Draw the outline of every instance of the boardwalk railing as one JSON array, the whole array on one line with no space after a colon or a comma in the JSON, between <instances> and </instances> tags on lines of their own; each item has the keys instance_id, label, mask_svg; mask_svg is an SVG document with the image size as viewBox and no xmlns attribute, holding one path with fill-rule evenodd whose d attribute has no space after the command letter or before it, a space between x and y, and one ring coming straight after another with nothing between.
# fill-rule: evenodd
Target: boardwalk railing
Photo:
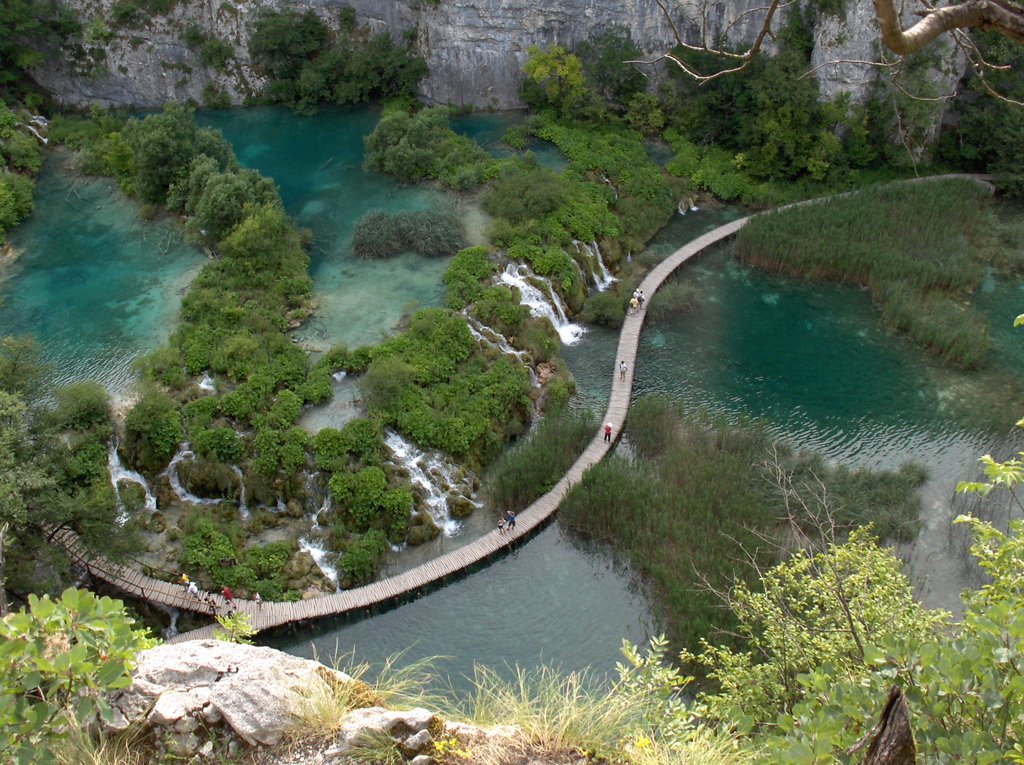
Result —
<instances>
[{"instance_id":1,"label":"boardwalk railing","mask_svg":"<svg viewBox=\"0 0 1024 765\"><path fill-rule=\"evenodd\" d=\"M403 573L356 588L297 602L267 602L261 605L249 600L234 599L232 609L250 615L251 625L258 631L277 626L347 613L397 599L442 581L490 558L539 527L552 515L572 486L580 481L585 471L604 457L621 434L630 403L638 344L647 306L647 302L624 319L615 358L608 361L608 374L612 376L612 390L602 426L581 455L554 487L518 515L515 534L491 531L473 542ZM181 609L210 614L212 605L218 613L224 613L229 606L219 594L203 593L203 599L193 597L179 584L172 584L99 558L89 558L72 531L63 530L54 534L54 540L61 544L96 577L136 597ZM719 227L691 241L666 258L647 274L639 286L646 296L653 296L665 279L690 258L738 232L750 219L745 217ZM169 642L176 642L213 637L212 625L175 636ZM614 434L611 442L603 441L603 423L612 422ZM988 177L958 175L935 178L959 177L984 182ZM621 376L617 365L621 359L627 362L626 374Z\"/></svg>"}]
</instances>

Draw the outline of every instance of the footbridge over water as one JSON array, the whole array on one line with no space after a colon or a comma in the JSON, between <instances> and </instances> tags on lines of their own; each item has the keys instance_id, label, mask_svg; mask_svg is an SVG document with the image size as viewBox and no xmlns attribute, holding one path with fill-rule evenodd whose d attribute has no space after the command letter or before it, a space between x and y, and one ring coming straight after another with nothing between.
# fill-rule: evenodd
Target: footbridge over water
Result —
<instances>
[{"instance_id":1,"label":"footbridge over water","mask_svg":"<svg viewBox=\"0 0 1024 765\"><path fill-rule=\"evenodd\" d=\"M492 558L529 535L548 520L572 486L580 481L585 471L598 462L609 452L620 435L630 404L639 339L647 308L647 301L639 310L625 317L615 357L608 360L608 374L612 376L612 387L608 406L602 423L611 422L614 427L612 442L605 442L600 429L573 465L555 486L518 515L514 533L500 533L496 528L475 541L405 572L359 587L303 601L258 603L236 598L232 609L249 615L252 626L259 631L278 626L354 612L376 605L395 601L442 582ZM70 530L59 530L51 536L95 577L135 597L170 607L203 613L226 612L228 606L219 593L203 593L202 600L189 595L183 586L148 576L140 571L90 555ZM651 297L671 274L692 257L737 233L751 218L745 217L716 228L681 247L651 270L637 287ZM176 635L170 643L213 637L214 625ZM970 175L948 175L916 180L960 178L983 182L991 180L990 176ZM627 374L619 376L618 360L626 360Z\"/></svg>"}]
</instances>

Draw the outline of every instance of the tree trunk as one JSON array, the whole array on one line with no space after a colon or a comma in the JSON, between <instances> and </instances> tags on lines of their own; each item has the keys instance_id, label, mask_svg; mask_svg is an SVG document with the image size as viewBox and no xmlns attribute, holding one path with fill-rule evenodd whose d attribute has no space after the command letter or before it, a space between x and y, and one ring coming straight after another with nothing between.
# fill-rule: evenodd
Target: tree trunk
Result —
<instances>
[{"instance_id":1,"label":"tree trunk","mask_svg":"<svg viewBox=\"0 0 1024 765\"><path fill-rule=\"evenodd\" d=\"M5 580L5 559L4 555L8 526L7 522L0 524L0 618L6 617L8 613L8 606L6 597Z\"/></svg>"},{"instance_id":2,"label":"tree trunk","mask_svg":"<svg viewBox=\"0 0 1024 765\"><path fill-rule=\"evenodd\" d=\"M905 697L900 688L893 686L879 722L875 729L876 733L868 746L863 765L916 765L916 746L910 723L910 716Z\"/></svg>"}]
</instances>

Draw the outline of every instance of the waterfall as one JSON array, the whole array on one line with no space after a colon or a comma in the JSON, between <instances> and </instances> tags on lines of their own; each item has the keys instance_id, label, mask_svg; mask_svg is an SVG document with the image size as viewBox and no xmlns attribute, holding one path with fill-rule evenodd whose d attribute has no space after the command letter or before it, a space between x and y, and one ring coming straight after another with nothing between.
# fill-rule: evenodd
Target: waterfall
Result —
<instances>
[{"instance_id":1,"label":"waterfall","mask_svg":"<svg viewBox=\"0 0 1024 765\"><path fill-rule=\"evenodd\" d=\"M538 387L537 375L531 363L532 360L528 352L514 348L501 333L483 324L468 314L468 311L464 310L463 315L466 319L471 335L483 346L494 349L503 354L513 356L524 365L530 376L532 389Z\"/></svg>"},{"instance_id":2,"label":"waterfall","mask_svg":"<svg viewBox=\"0 0 1024 765\"><path fill-rule=\"evenodd\" d=\"M31 123L17 123L17 126L24 127L40 142L44 145L48 145L48 138L40 133L35 125Z\"/></svg>"},{"instance_id":3,"label":"waterfall","mask_svg":"<svg viewBox=\"0 0 1024 765\"><path fill-rule=\"evenodd\" d=\"M328 561L328 558L332 553L326 549L322 541L305 537L301 537L298 541L299 550L309 553L312 558L325 577L329 579L337 588L339 585L339 577L337 568Z\"/></svg>"},{"instance_id":4,"label":"waterfall","mask_svg":"<svg viewBox=\"0 0 1024 765\"><path fill-rule=\"evenodd\" d=\"M679 201L677 208L678 214L685 215L688 210L694 212L698 211L699 207L694 204L694 200L690 197L685 197Z\"/></svg>"},{"instance_id":5,"label":"waterfall","mask_svg":"<svg viewBox=\"0 0 1024 765\"><path fill-rule=\"evenodd\" d=\"M119 515L117 521L121 526L128 521L128 515L120 495L120 482L124 481L140 485L145 493L145 509L151 514L157 510L156 497L152 492L145 478L140 474L126 468L121 462L117 450L118 444L116 440L112 440L108 445L108 467L111 482L113 486Z\"/></svg>"},{"instance_id":6,"label":"waterfall","mask_svg":"<svg viewBox=\"0 0 1024 765\"><path fill-rule=\"evenodd\" d=\"M202 390L211 393L215 392L216 388L214 379L210 376L208 372L204 372L202 377L197 386Z\"/></svg>"},{"instance_id":7,"label":"waterfall","mask_svg":"<svg viewBox=\"0 0 1024 765\"><path fill-rule=\"evenodd\" d=\"M193 460L194 456L187 441L180 444L176 453L163 473L167 476L172 490L178 499L182 502L203 506L216 505L226 500L215 498L203 498L192 494L185 489L180 481L177 470L177 465L185 459Z\"/></svg>"},{"instance_id":8,"label":"waterfall","mask_svg":"<svg viewBox=\"0 0 1024 765\"><path fill-rule=\"evenodd\" d=\"M525 264L510 263L498 278L499 282L519 289L521 297L520 303L529 307L532 315L536 317L545 317L549 319L557 331L562 342L567 345L575 344L585 332L584 328L568 321L564 307L557 293L549 284L549 296L532 284L529 280L547 281L535 275Z\"/></svg>"},{"instance_id":9,"label":"waterfall","mask_svg":"<svg viewBox=\"0 0 1024 765\"><path fill-rule=\"evenodd\" d=\"M247 504L246 498L244 477L240 467L236 465L231 466L232 471L236 474L239 480L239 497L238 501L239 505L239 512L242 518L245 519L249 518L250 514Z\"/></svg>"},{"instance_id":10,"label":"waterfall","mask_svg":"<svg viewBox=\"0 0 1024 765\"><path fill-rule=\"evenodd\" d=\"M441 482L453 486L459 482L456 476L457 467L435 456L428 456L394 432L389 432L385 438L385 445L392 451L395 461L408 472L412 483L418 486L425 492L424 505L433 520L446 536L452 537L458 534L462 527L461 521L451 518L449 512L447 495L444 489L431 474L439 473Z\"/></svg>"},{"instance_id":11,"label":"waterfall","mask_svg":"<svg viewBox=\"0 0 1024 765\"><path fill-rule=\"evenodd\" d=\"M600 292L607 290L617 279L610 274L605 265L598 245L596 241L588 244L578 240L574 240L574 244L577 248L577 252L583 254L593 261L593 265L592 272L595 288Z\"/></svg>"}]
</instances>

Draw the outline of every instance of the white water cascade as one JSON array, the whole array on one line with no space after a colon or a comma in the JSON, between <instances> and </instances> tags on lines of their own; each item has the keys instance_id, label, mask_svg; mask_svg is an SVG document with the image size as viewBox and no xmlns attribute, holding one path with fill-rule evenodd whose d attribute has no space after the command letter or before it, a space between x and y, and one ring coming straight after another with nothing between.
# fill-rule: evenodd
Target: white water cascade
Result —
<instances>
[{"instance_id":1,"label":"white water cascade","mask_svg":"<svg viewBox=\"0 0 1024 765\"><path fill-rule=\"evenodd\" d=\"M218 505L227 500L210 497L198 497L190 492L181 484L181 480L178 476L178 463L184 460L195 459L196 455L188 446L188 441L182 441L178 446L178 451L174 453L171 463L163 473L171 485L171 490L180 502L186 502L191 505ZM243 516L248 516L250 509L246 506L245 493L245 481L242 481L242 471L237 465L232 467L242 482L241 495L239 502L239 509Z\"/></svg>"},{"instance_id":2,"label":"white water cascade","mask_svg":"<svg viewBox=\"0 0 1024 765\"><path fill-rule=\"evenodd\" d=\"M426 455L395 432L388 432L384 441L386 446L392 451L395 461L408 471L411 482L421 488L425 494L424 502L425 508L438 527L448 537L456 536L462 528L462 522L450 517L447 494L440 484L457 485L458 481L456 475L457 467L436 456ZM433 478L434 474L439 474L439 479ZM479 508L479 504L470 499Z\"/></svg>"},{"instance_id":3,"label":"white water cascade","mask_svg":"<svg viewBox=\"0 0 1024 765\"><path fill-rule=\"evenodd\" d=\"M530 376L531 382L531 387L536 388L538 384L537 374L531 364L531 358L528 352L514 348L501 333L483 324L469 315L467 311L463 311L463 315L466 319L471 334L477 342L486 347L496 350L500 353L513 356L525 366Z\"/></svg>"},{"instance_id":4,"label":"white water cascade","mask_svg":"<svg viewBox=\"0 0 1024 765\"><path fill-rule=\"evenodd\" d=\"M582 253L593 261L593 267L592 271L593 275L595 288L600 292L607 290L617 279L610 274L605 265L597 242L595 241L589 244L578 240L573 240L578 253Z\"/></svg>"},{"instance_id":5,"label":"white water cascade","mask_svg":"<svg viewBox=\"0 0 1024 765\"><path fill-rule=\"evenodd\" d=\"M548 296L529 280L546 281L542 277L538 277L524 264L510 263L498 278L499 282L519 289L521 297L520 302L530 308L531 314L536 317L547 317L556 329L563 344L572 345L579 341L586 330L579 325L569 322L563 305L556 291L548 284Z\"/></svg>"},{"instance_id":6,"label":"white water cascade","mask_svg":"<svg viewBox=\"0 0 1024 765\"><path fill-rule=\"evenodd\" d=\"M197 386L203 391L212 393L216 391L216 387L215 382L208 372L204 372L202 377Z\"/></svg>"},{"instance_id":7,"label":"white water cascade","mask_svg":"<svg viewBox=\"0 0 1024 765\"><path fill-rule=\"evenodd\" d=\"M145 478L140 474L125 467L121 462L117 450L118 444L115 440L108 443L108 468L115 495L119 515L117 521L121 525L127 522L128 516L120 495L120 482L128 482L138 484L143 488L145 495L145 509L152 515L157 509L156 497L152 492Z\"/></svg>"},{"instance_id":8,"label":"white water cascade","mask_svg":"<svg viewBox=\"0 0 1024 765\"><path fill-rule=\"evenodd\" d=\"M695 212L699 210L699 207L694 204L694 199L687 197L679 201L677 208L677 212L682 215L685 215L687 211Z\"/></svg>"},{"instance_id":9,"label":"white water cascade","mask_svg":"<svg viewBox=\"0 0 1024 765\"><path fill-rule=\"evenodd\" d=\"M308 552L325 577L332 581L336 587L339 586L339 575L336 567L329 561L329 557L333 555L324 545L316 534L321 528L319 521L320 516L331 509L331 497L327 494L320 508L308 516L311 523L310 537L300 537L298 541L299 550Z\"/></svg>"}]
</instances>

